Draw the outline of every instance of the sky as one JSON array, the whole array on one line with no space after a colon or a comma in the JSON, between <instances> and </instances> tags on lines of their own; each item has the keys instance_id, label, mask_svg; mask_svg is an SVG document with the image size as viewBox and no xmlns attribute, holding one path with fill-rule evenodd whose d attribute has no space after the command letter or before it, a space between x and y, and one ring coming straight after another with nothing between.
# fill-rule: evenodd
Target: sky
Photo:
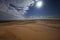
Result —
<instances>
[{"instance_id":1,"label":"sky","mask_svg":"<svg viewBox=\"0 0 60 40\"><path fill-rule=\"evenodd\" d=\"M27 19L31 18L29 19L35 19L33 18L37 19L36 18L42 19L41 18L45 19L43 18L60 18L60 1L58 0L0 0L0 20L16 20ZM39 2L39 3L38 4L38 2Z\"/></svg>"}]
</instances>

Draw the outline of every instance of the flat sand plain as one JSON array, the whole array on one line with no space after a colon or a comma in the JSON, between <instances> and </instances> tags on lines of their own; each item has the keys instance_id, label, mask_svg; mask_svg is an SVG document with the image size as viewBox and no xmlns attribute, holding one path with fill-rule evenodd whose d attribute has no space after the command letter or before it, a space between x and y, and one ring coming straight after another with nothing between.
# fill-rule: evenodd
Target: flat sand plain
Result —
<instances>
[{"instance_id":1,"label":"flat sand plain","mask_svg":"<svg viewBox=\"0 0 60 40\"><path fill-rule=\"evenodd\" d=\"M44 19L42 20L25 20L21 21L23 20L17 21L0 21L0 40L60 40L60 20L49 20L45 19L47 20Z\"/></svg>"}]
</instances>

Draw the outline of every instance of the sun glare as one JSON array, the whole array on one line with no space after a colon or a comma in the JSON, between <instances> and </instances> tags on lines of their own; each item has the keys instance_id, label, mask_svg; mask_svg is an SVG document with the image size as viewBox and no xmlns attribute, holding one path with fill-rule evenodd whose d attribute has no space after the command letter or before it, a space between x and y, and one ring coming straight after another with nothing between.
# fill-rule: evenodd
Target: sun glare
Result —
<instances>
[{"instance_id":1,"label":"sun glare","mask_svg":"<svg viewBox=\"0 0 60 40\"><path fill-rule=\"evenodd\" d=\"M42 1L38 1L37 3L36 1L36 7L38 8L42 7L43 3Z\"/></svg>"}]
</instances>

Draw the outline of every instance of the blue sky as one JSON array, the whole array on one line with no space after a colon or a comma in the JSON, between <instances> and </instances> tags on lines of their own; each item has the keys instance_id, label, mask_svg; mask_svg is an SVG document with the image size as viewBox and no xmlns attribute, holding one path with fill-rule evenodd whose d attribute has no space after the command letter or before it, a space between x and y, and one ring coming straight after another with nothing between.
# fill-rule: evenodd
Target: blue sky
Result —
<instances>
[{"instance_id":1,"label":"blue sky","mask_svg":"<svg viewBox=\"0 0 60 40\"><path fill-rule=\"evenodd\" d=\"M15 20L19 19L32 18L40 18L42 15L42 17L46 17L50 16L51 17L60 18L60 1L58 0L37 0L39 1L33 0L18 0L16 4L15 1L16 3L16 0L12 1L14 0L7 0L9 1L5 0L0 0L0 20ZM37 1L38 2L41 1L43 2L42 7L37 8L36 5ZM18 1L19 1L19 2L18 3ZM21 2L22 2L22 3L21 4Z\"/></svg>"},{"instance_id":2,"label":"blue sky","mask_svg":"<svg viewBox=\"0 0 60 40\"><path fill-rule=\"evenodd\" d=\"M30 6L28 11L26 15L27 17L34 16L39 16L37 17L44 16L51 16L60 17L60 2L57 0L58 1L50 0L45 1L47 0L43 0L44 3L42 7L40 8L36 8L34 4L34 6Z\"/></svg>"}]
</instances>

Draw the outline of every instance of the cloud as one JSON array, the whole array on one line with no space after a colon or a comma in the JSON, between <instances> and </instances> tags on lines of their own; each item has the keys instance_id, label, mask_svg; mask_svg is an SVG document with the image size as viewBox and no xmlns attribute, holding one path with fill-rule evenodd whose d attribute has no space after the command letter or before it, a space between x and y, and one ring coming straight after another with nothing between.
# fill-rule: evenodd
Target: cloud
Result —
<instances>
[{"instance_id":1,"label":"cloud","mask_svg":"<svg viewBox=\"0 0 60 40\"><path fill-rule=\"evenodd\" d=\"M14 15L12 16L16 18L14 19L22 19L26 18L22 15L25 15L27 9L28 10L29 10L29 6L34 3L34 0L0 0L3 2L1 3L0 1L0 11L4 12L10 15ZM4 14L3 12L2 14Z\"/></svg>"},{"instance_id":2,"label":"cloud","mask_svg":"<svg viewBox=\"0 0 60 40\"><path fill-rule=\"evenodd\" d=\"M59 20L60 18L60 17L54 16L38 16L32 15L34 16L29 16L31 17L27 18L28 20L37 19L54 19Z\"/></svg>"}]
</instances>

